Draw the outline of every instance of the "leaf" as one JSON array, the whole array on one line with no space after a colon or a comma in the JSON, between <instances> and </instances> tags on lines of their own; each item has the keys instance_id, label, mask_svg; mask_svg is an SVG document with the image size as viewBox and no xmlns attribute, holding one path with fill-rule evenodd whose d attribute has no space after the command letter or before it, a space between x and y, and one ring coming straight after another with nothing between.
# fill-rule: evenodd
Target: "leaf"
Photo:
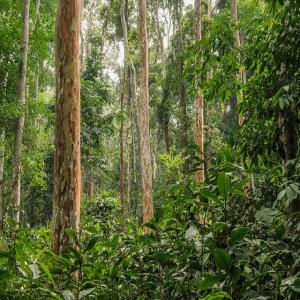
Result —
<instances>
[{"instance_id":1,"label":"leaf","mask_svg":"<svg viewBox=\"0 0 300 300\"><path fill-rule=\"evenodd\" d=\"M90 241L88 243L85 249L85 251L88 251L92 249L95 245L99 239L101 237L97 236L93 236L95 237L92 237Z\"/></svg>"},{"instance_id":2,"label":"leaf","mask_svg":"<svg viewBox=\"0 0 300 300\"><path fill-rule=\"evenodd\" d=\"M40 262L39 265L42 270L46 275L53 285L54 287L56 286L53 278L48 268L45 264Z\"/></svg>"},{"instance_id":3,"label":"leaf","mask_svg":"<svg viewBox=\"0 0 300 300\"><path fill-rule=\"evenodd\" d=\"M216 222L218 223L214 223L213 226L213 231L216 232L222 231L225 227L225 223L223 222Z\"/></svg>"},{"instance_id":4,"label":"leaf","mask_svg":"<svg viewBox=\"0 0 300 300\"><path fill-rule=\"evenodd\" d=\"M283 279L281 285L284 286L288 286L293 290L298 293L300 292L300 277L295 276L291 276L293 277L290 277Z\"/></svg>"},{"instance_id":5,"label":"leaf","mask_svg":"<svg viewBox=\"0 0 300 300\"><path fill-rule=\"evenodd\" d=\"M73 293L69 290L64 290L62 293L63 298L64 296L64 300L74 300L76 299Z\"/></svg>"},{"instance_id":6,"label":"leaf","mask_svg":"<svg viewBox=\"0 0 300 300\"><path fill-rule=\"evenodd\" d=\"M173 258L174 258L172 254L161 252L157 252L159 253L155 253L154 255L159 263L162 265L165 265L171 262L172 262Z\"/></svg>"},{"instance_id":7,"label":"leaf","mask_svg":"<svg viewBox=\"0 0 300 300\"><path fill-rule=\"evenodd\" d=\"M286 189L286 195L289 202L290 202L297 198L298 195L289 185Z\"/></svg>"},{"instance_id":8,"label":"leaf","mask_svg":"<svg viewBox=\"0 0 300 300\"><path fill-rule=\"evenodd\" d=\"M232 261L230 255L227 250L218 248L220 249L214 249L214 256L215 262L218 268L222 270L224 270L228 273L230 273L232 266Z\"/></svg>"},{"instance_id":9,"label":"leaf","mask_svg":"<svg viewBox=\"0 0 300 300\"><path fill-rule=\"evenodd\" d=\"M146 223L142 225L145 227L146 227L156 230L157 229L155 225L156 224L150 223Z\"/></svg>"},{"instance_id":10,"label":"leaf","mask_svg":"<svg viewBox=\"0 0 300 300\"><path fill-rule=\"evenodd\" d=\"M38 265L36 264L33 264L29 265L30 270L32 271L33 277L32 276L33 280L40 278L38 277L40 277L40 273L41 273Z\"/></svg>"},{"instance_id":11,"label":"leaf","mask_svg":"<svg viewBox=\"0 0 300 300\"><path fill-rule=\"evenodd\" d=\"M78 234L74 229L70 228L66 228L65 231L68 235L72 237L77 244L78 242Z\"/></svg>"},{"instance_id":12,"label":"leaf","mask_svg":"<svg viewBox=\"0 0 300 300\"><path fill-rule=\"evenodd\" d=\"M79 292L79 300L84 299L84 297L85 297L91 294L95 288L91 288L89 289L83 290Z\"/></svg>"},{"instance_id":13,"label":"leaf","mask_svg":"<svg viewBox=\"0 0 300 300\"><path fill-rule=\"evenodd\" d=\"M213 287L214 285L222 279L222 276L218 275L213 275L208 273L207 272L201 280L199 286L199 290L202 291L206 290Z\"/></svg>"},{"instance_id":14,"label":"leaf","mask_svg":"<svg viewBox=\"0 0 300 300\"><path fill-rule=\"evenodd\" d=\"M208 198L207 199L216 203L219 205L223 205L222 201L218 198L219 197L210 191L208 190L202 190L198 193L204 198Z\"/></svg>"},{"instance_id":15,"label":"leaf","mask_svg":"<svg viewBox=\"0 0 300 300\"><path fill-rule=\"evenodd\" d=\"M236 228L232 231L231 236L229 241L230 245L233 245L238 242L242 240L248 233L250 229L247 227L238 227L240 228Z\"/></svg>"},{"instance_id":16,"label":"leaf","mask_svg":"<svg viewBox=\"0 0 300 300\"><path fill-rule=\"evenodd\" d=\"M218 176L217 181L218 189L220 193L223 198L227 198L230 187L230 178L224 173L226 172L221 172Z\"/></svg>"},{"instance_id":17,"label":"leaf","mask_svg":"<svg viewBox=\"0 0 300 300\"><path fill-rule=\"evenodd\" d=\"M48 289L44 288L38 287L38 290L42 291L50 295L51 295L52 298L58 300L62 300L62 298L57 294Z\"/></svg>"},{"instance_id":18,"label":"leaf","mask_svg":"<svg viewBox=\"0 0 300 300\"><path fill-rule=\"evenodd\" d=\"M273 209L269 208L262 208L262 209L256 212L255 217L257 221L258 222L263 223L267 225L270 225L273 221L274 218L277 213L277 211Z\"/></svg>"},{"instance_id":19,"label":"leaf","mask_svg":"<svg viewBox=\"0 0 300 300\"><path fill-rule=\"evenodd\" d=\"M205 298L201 298L204 300L219 300L228 299L232 299L230 295L228 293L221 291L217 292L207 295Z\"/></svg>"}]
</instances>

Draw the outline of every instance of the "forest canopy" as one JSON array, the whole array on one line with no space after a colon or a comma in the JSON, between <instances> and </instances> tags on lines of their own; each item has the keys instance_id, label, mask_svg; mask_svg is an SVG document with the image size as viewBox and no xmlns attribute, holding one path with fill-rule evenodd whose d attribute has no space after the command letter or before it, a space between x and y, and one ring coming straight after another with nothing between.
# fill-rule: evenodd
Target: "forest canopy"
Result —
<instances>
[{"instance_id":1,"label":"forest canopy","mask_svg":"<svg viewBox=\"0 0 300 300\"><path fill-rule=\"evenodd\" d=\"M300 150L300 0L159 0L1 0L0 5L0 299L127 299L282 300L300 299Z\"/></svg>"}]
</instances>

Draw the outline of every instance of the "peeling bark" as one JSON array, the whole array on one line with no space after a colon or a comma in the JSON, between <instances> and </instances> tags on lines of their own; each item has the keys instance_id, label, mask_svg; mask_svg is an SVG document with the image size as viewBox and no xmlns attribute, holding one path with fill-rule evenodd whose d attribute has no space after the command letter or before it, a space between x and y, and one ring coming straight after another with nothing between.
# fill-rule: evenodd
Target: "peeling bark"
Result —
<instances>
[{"instance_id":1,"label":"peeling bark","mask_svg":"<svg viewBox=\"0 0 300 300\"><path fill-rule=\"evenodd\" d=\"M23 110L18 118L17 123L15 134L15 137L13 153L12 188L12 202L16 210L14 213L14 218L18 225L20 222L20 215L21 193L21 159L22 151L23 135L25 118ZM23 0L23 12L22 21L23 25L22 34L22 54L20 68L20 76L18 96L18 102L21 108L23 109L26 102L26 79L27 71L28 53L29 31L29 16L30 0Z\"/></svg>"},{"instance_id":2,"label":"peeling bark","mask_svg":"<svg viewBox=\"0 0 300 300\"><path fill-rule=\"evenodd\" d=\"M141 154L142 183L143 193L143 222L148 223L153 216L152 187L152 167L151 163L150 140L150 124L149 99L148 76L148 52L147 29L147 0L139 0L139 18L140 36L140 40L141 70L141 78L140 87L141 95L140 112ZM144 232L147 233L150 231L148 227L144 227Z\"/></svg>"},{"instance_id":3,"label":"peeling bark","mask_svg":"<svg viewBox=\"0 0 300 300\"><path fill-rule=\"evenodd\" d=\"M73 239L65 232L65 228L71 228L79 232L80 210L81 182L80 151L80 62L79 58L80 54L79 43L80 26L81 4L81 0L59 0L57 10L56 45L56 111L55 144L54 187L53 218L52 249L55 253L60 254L69 246L75 246Z\"/></svg>"}]
</instances>

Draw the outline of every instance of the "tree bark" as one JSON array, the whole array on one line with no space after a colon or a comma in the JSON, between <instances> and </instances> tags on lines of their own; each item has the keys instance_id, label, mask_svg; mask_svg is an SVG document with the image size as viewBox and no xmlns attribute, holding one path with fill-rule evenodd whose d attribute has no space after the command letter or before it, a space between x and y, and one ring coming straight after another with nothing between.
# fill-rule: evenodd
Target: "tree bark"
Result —
<instances>
[{"instance_id":1,"label":"tree bark","mask_svg":"<svg viewBox=\"0 0 300 300\"><path fill-rule=\"evenodd\" d=\"M30 0L23 0L23 9L22 22L23 26L22 33L22 45L20 71L20 76L18 96L18 101L19 105L22 110L21 114L18 118L16 127L13 153L13 157L12 184L12 201L14 206L16 210L14 213L14 218L18 225L20 222L20 215L21 193L21 161L22 149L23 137L24 125L25 119L23 110L26 100L26 79L27 71L28 53L29 31L29 16Z\"/></svg>"},{"instance_id":2,"label":"tree bark","mask_svg":"<svg viewBox=\"0 0 300 300\"><path fill-rule=\"evenodd\" d=\"M196 93L194 101L195 116L194 137L194 144L198 146L200 152L199 157L201 161L199 168L196 172L195 177L196 181L200 182L204 182L205 178L204 161L204 116L203 97L198 86L199 82L199 78L196 74L195 83L196 81ZM202 28L201 24L202 20L201 15L201 0L195 0L194 5L194 35L195 41L200 41L202 36L201 32Z\"/></svg>"},{"instance_id":3,"label":"tree bark","mask_svg":"<svg viewBox=\"0 0 300 300\"><path fill-rule=\"evenodd\" d=\"M125 177L124 154L124 120L126 97L126 82L127 68L128 46L128 33L126 17L126 0L121 0L121 18L123 34L124 56L123 67L123 71L121 77L121 91L120 104L121 114L120 137L120 190L121 212L123 217L126 211L125 196L125 187L124 189L125 181ZM128 163L127 168L130 167ZM126 148L126 143L125 146Z\"/></svg>"},{"instance_id":4,"label":"tree bark","mask_svg":"<svg viewBox=\"0 0 300 300\"><path fill-rule=\"evenodd\" d=\"M237 53L237 64L239 65L239 69L236 74L237 79L238 83L242 84L243 76L243 70L241 66L241 62L240 49L241 44L240 37L240 33L238 29L237 30L238 22L238 11L237 0L232 0L231 3L231 10L232 18L234 29L233 33L234 43L234 48L236 49ZM243 98L242 92L238 93L237 93L236 97L237 105L242 102ZM244 118L238 112L237 117L237 121L239 125L242 125Z\"/></svg>"},{"instance_id":5,"label":"tree bark","mask_svg":"<svg viewBox=\"0 0 300 300\"><path fill-rule=\"evenodd\" d=\"M148 52L147 29L147 0L139 0L139 16L140 38L141 71L141 75L140 90L141 94L140 113L140 121L141 143L141 161L142 177L143 199L143 222L148 223L153 216L152 187L152 171L150 147L150 126L149 100L148 77ZM147 233L150 231L148 227L144 227L144 232Z\"/></svg>"},{"instance_id":6,"label":"tree bark","mask_svg":"<svg viewBox=\"0 0 300 300\"><path fill-rule=\"evenodd\" d=\"M56 116L55 139L54 191L53 215L52 251L60 255L68 246L74 246L76 242L64 231L67 227L79 232L80 210L81 182L80 149L80 53L79 44L81 5L81 0L58 0L56 32Z\"/></svg>"}]
</instances>

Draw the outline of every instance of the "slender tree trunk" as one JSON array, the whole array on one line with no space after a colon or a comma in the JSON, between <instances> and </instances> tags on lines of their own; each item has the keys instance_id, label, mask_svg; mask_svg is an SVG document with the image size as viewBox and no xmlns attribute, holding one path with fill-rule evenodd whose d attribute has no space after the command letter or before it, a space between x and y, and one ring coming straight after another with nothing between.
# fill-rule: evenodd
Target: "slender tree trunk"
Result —
<instances>
[{"instance_id":1,"label":"slender tree trunk","mask_svg":"<svg viewBox=\"0 0 300 300\"><path fill-rule=\"evenodd\" d=\"M55 151L54 184L55 192L53 206L53 222L52 249L55 253L60 254L69 246L74 246L74 241L65 231L66 228L71 228L79 232L80 210L81 182L80 151L80 56L79 42L80 26L81 4L81 0L58 0L57 15L56 40L56 116L55 139Z\"/></svg>"},{"instance_id":2,"label":"slender tree trunk","mask_svg":"<svg viewBox=\"0 0 300 300\"><path fill-rule=\"evenodd\" d=\"M206 126L205 134L205 138L206 144L204 157L205 161L205 176L207 179L208 175L208 171L211 165L211 149L209 144L211 133L211 127L209 121L209 106L208 101L205 101L204 106L204 123ZM212 14L212 0L209 0L207 6L207 14L208 18L211 18ZM206 81L209 82L212 78L212 72L210 69L207 73L206 77Z\"/></svg>"},{"instance_id":3,"label":"slender tree trunk","mask_svg":"<svg viewBox=\"0 0 300 300\"><path fill-rule=\"evenodd\" d=\"M130 84L131 98L130 96L132 123L131 121L132 127L132 138L133 160L132 158L133 164L132 168L134 183L134 189L135 187L134 196L134 204L133 206L134 216L137 217L137 210L138 200L139 186L137 178L137 174L140 169L139 161L136 157L140 157L140 135L139 116L137 104L136 87L136 74L133 62L131 68Z\"/></svg>"},{"instance_id":4,"label":"slender tree trunk","mask_svg":"<svg viewBox=\"0 0 300 300\"><path fill-rule=\"evenodd\" d=\"M240 49L241 44L240 37L240 33L238 29L237 30L238 22L238 11L237 0L231 0L231 10L232 18L234 29L233 35L234 41L234 46L237 52L237 64L239 65L239 69L236 74L237 80L240 84L242 83L243 79L243 70L241 66L241 62ZM243 98L242 92L238 92L240 93L237 93L236 98L237 105L242 102ZM243 123L244 119L238 112L237 114L237 121L240 126Z\"/></svg>"},{"instance_id":5,"label":"slender tree trunk","mask_svg":"<svg viewBox=\"0 0 300 300\"><path fill-rule=\"evenodd\" d=\"M123 217L125 213L125 200L124 181L124 177L125 173L124 166L124 95L124 91L123 87L121 87L122 91L121 92L120 99L121 117L120 132L119 130L120 138L120 187L120 195L121 209L121 213ZM120 85L124 86L124 82Z\"/></svg>"},{"instance_id":6,"label":"slender tree trunk","mask_svg":"<svg viewBox=\"0 0 300 300\"><path fill-rule=\"evenodd\" d=\"M20 221L21 188L21 158L22 152L23 134L25 118L24 116L24 112L22 111L18 119L15 133L15 137L13 153L12 188L12 201L14 205L16 210L13 216L18 225ZM23 0L23 12L22 21L23 25L22 34L22 54L20 68L20 76L18 100L20 107L23 111L26 99L26 79L28 56L29 28L29 16L30 0Z\"/></svg>"},{"instance_id":7,"label":"slender tree trunk","mask_svg":"<svg viewBox=\"0 0 300 300\"><path fill-rule=\"evenodd\" d=\"M147 0L139 0L139 19L140 35L140 39L141 67L141 82L140 89L141 93L140 114L140 121L141 143L141 161L142 177L143 199L143 222L148 223L153 216L152 187L152 167L151 163L150 140L150 123L149 100L148 75L148 51L147 28ZM149 228L144 226L144 231L145 233L149 232Z\"/></svg>"},{"instance_id":8,"label":"slender tree trunk","mask_svg":"<svg viewBox=\"0 0 300 300\"><path fill-rule=\"evenodd\" d=\"M202 161L199 166L199 170L196 171L195 177L198 182L204 182L205 178L204 161L204 113L203 101L204 103L203 97L198 86L199 82L199 78L197 75L195 79L197 89L194 101L195 116L194 137L194 144L198 146L200 151L200 160ZM201 15L201 0L195 0L194 7L195 12L194 21L194 35L195 41L201 40L201 32L202 28L201 24L202 20Z\"/></svg>"},{"instance_id":9,"label":"slender tree trunk","mask_svg":"<svg viewBox=\"0 0 300 300\"><path fill-rule=\"evenodd\" d=\"M126 209L125 206L125 190L124 186L125 182L125 177L124 154L124 120L126 97L126 80L127 68L128 46L128 34L127 30L126 11L126 0L121 0L121 19L122 25L123 35L124 55L123 70L121 77L121 96L120 101L121 115L120 138L120 190L121 212L123 217Z\"/></svg>"},{"instance_id":10,"label":"slender tree trunk","mask_svg":"<svg viewBox=\"0 0 300 300\"><path fill-rule=\"evenodd\" d=\"M1 133L0 150L0 235L4 228L4 217L5 213L4 194L4 172L5 152L5 131L3 128Z\"/></svg>"},{"instance_id":11,"label":"slender tree trunk","mask_svg":"<svg viewBox=\"0 0 300 300\"><path fill-rule=\"evenodd\" d=\"M90 173L88 180L88 198L91 199L93 198L94 194L94 184L93 177Z\"/></svg>"}]
</instances>

